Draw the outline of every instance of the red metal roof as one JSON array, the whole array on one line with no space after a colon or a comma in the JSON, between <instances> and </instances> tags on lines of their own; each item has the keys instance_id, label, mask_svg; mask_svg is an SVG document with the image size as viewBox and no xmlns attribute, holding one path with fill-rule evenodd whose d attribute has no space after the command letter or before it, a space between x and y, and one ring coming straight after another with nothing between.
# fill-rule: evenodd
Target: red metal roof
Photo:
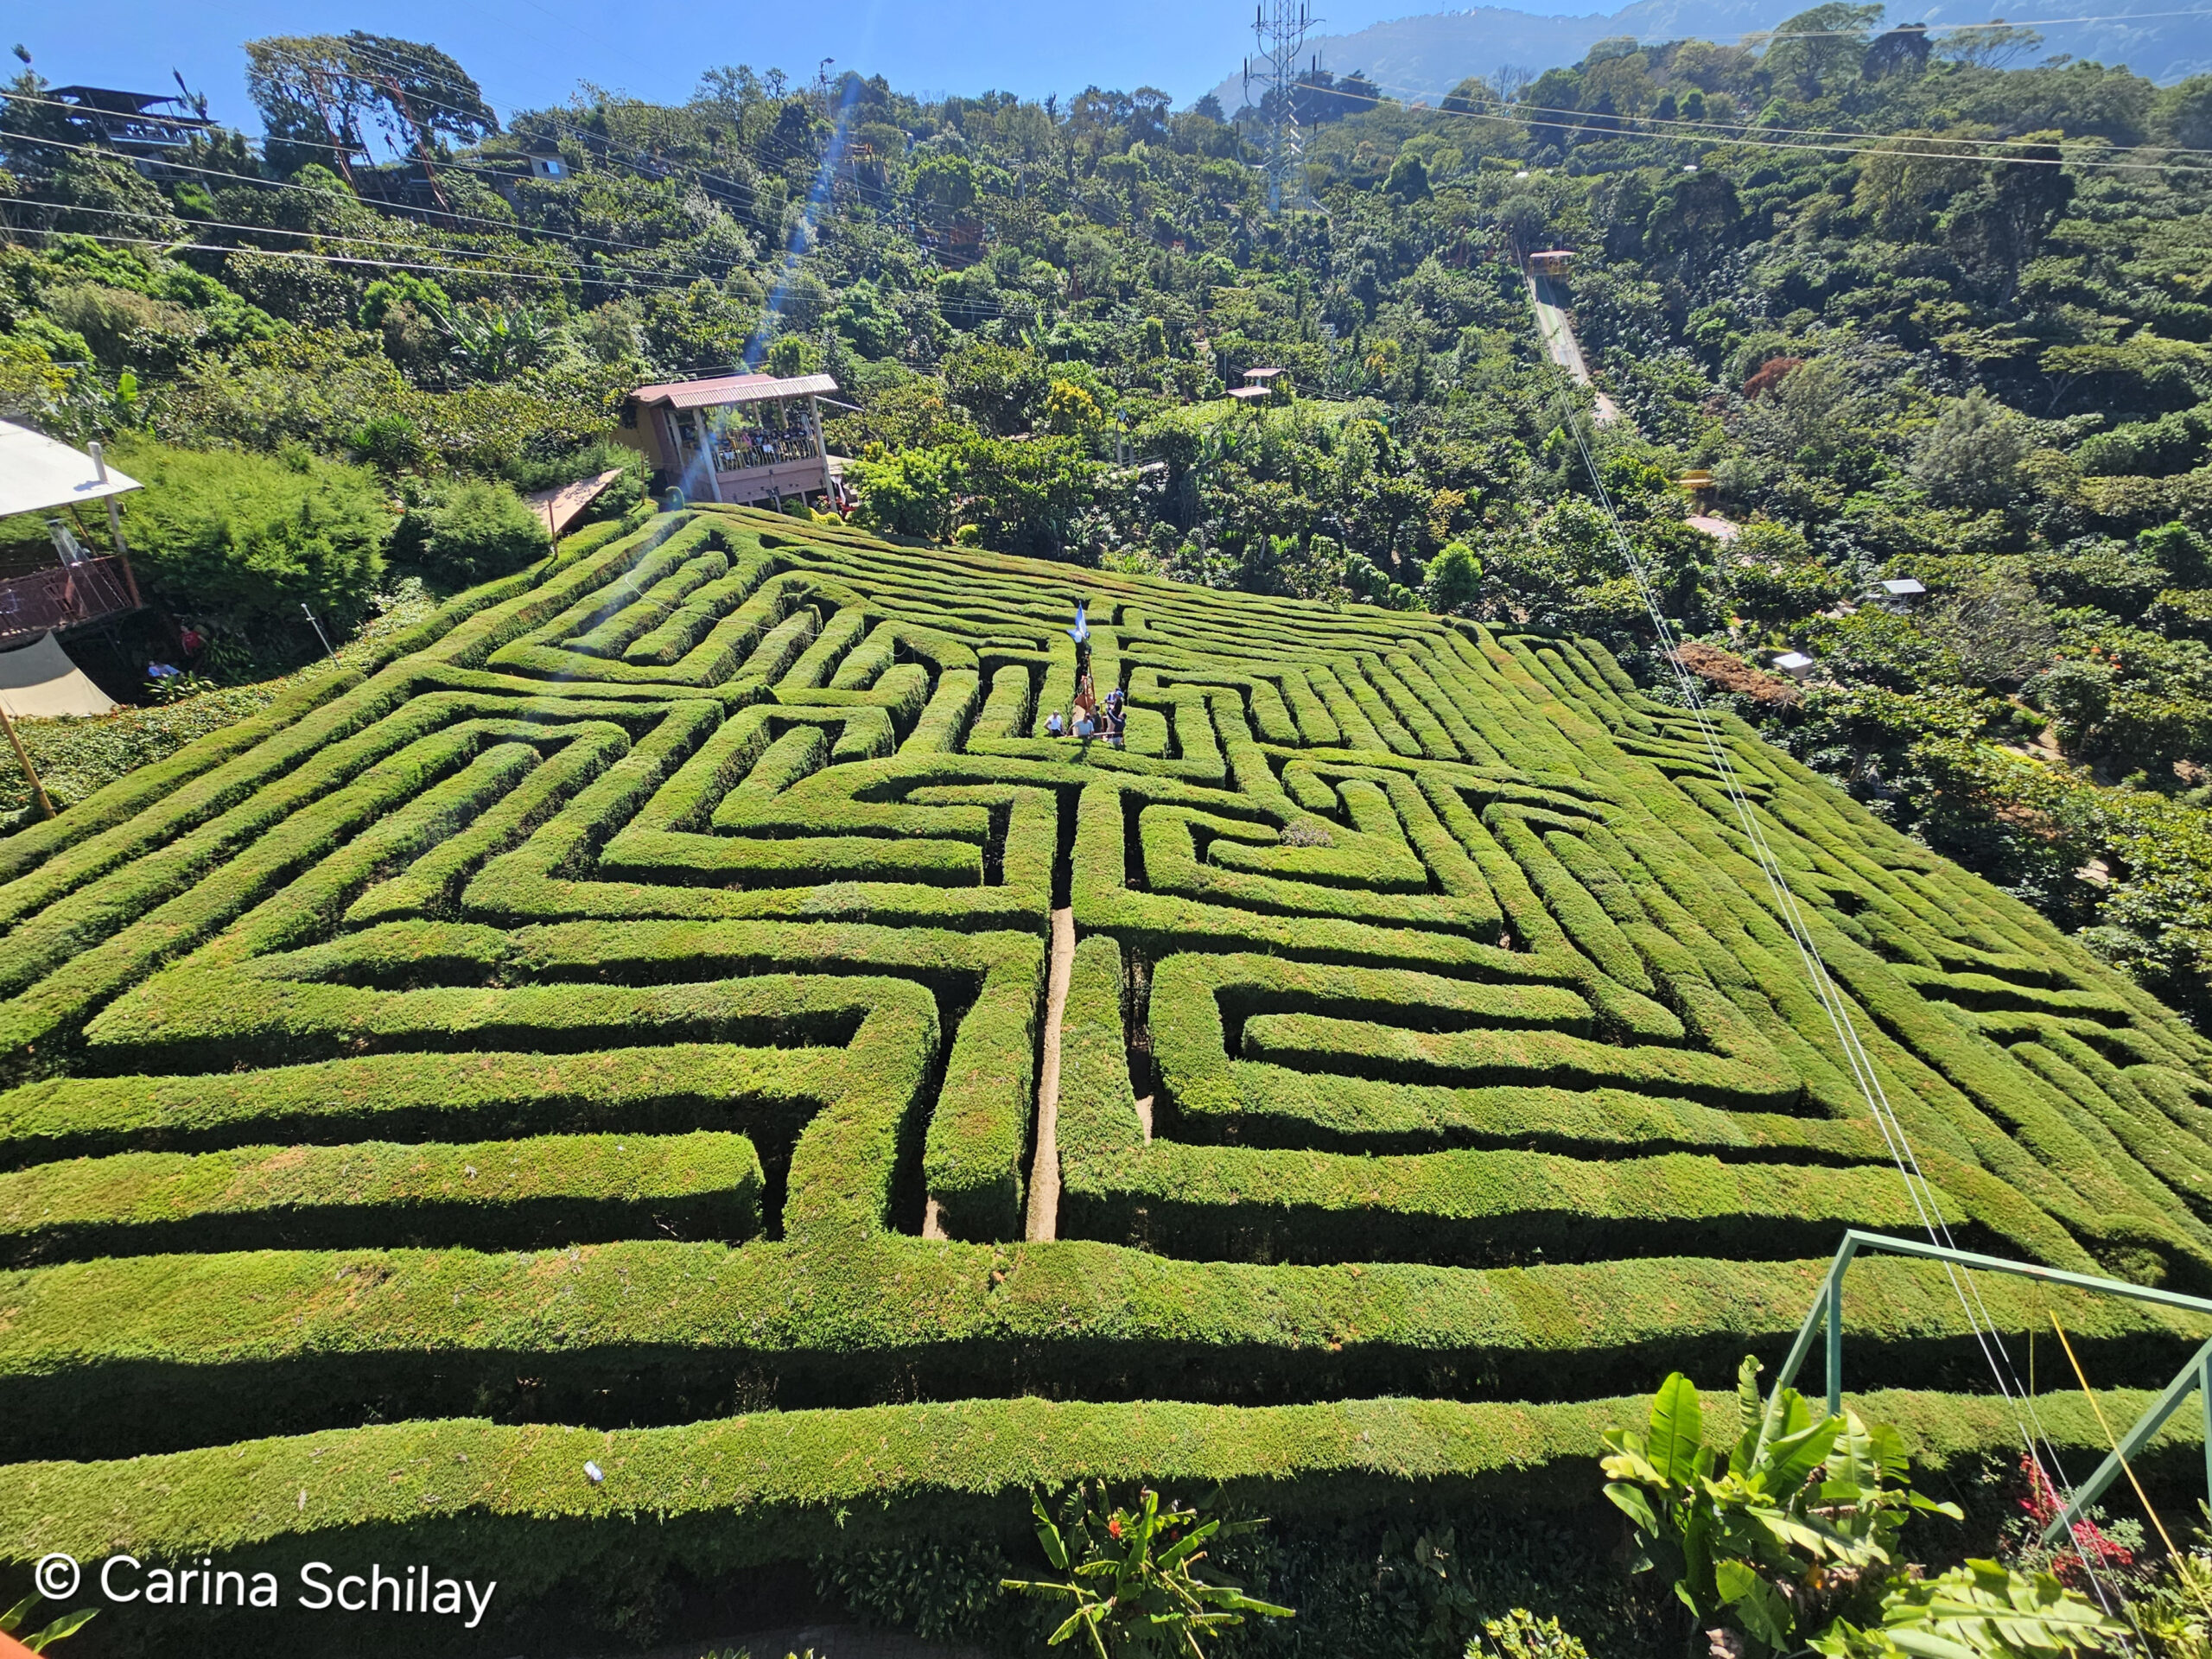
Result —
<instances>
[{"instance_id":1,"label":"red metal roof","mask_svg":"<svg viewBox=\"0 0 2212 1659\"><path fill-rule=\"evenodd\" d=\"M702 378L695 380L652 385L639 388L630 396L640 404L665 404L676 409L716 407L772 398L833 394L839 389L833 378L824 373L783 378L758 373Z\"/></svg>"}]
</instances>

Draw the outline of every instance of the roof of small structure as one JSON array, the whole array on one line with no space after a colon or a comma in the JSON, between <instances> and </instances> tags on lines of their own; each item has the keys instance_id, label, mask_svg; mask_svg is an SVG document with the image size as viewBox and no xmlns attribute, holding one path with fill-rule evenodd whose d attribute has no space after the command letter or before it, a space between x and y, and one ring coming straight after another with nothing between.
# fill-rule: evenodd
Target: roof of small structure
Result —
<instances>
[{"instance_id":1,"label":"roof of small structure","mask_svg":"<svg viewBox=\"0 0 2212 1659\"><path fill-rule=\"evenodd\" d=\"M1244 385L1228 390L1227 397L1249 401L1268 398L1273 395L1265 385Z\"/></svg>"},{"instance_id":2,"label":"roof of small structure","mask_svg":"<svg viewBox=\"0 0 2212 1659\"><path fill-rule=\"evenodd\" d=\"M546 522L550 533L556 537L563 533L601 493L624 474L621 468L614 468L558 487L531 493L524 498L537 516Z\"/></svg>"},{"instance_id":3,"label":"roof of small structure","mask_svg":"<svg viewBox=\"0 0 2212 1659\"><path fill-rule=\"evenodd\" d=\"M1895 597L1909 597L1922 594L1927 591L1923 584L1915 578L1886 579L1879 584L1885 592Z\"/></svg>"},{"instance_id":4,"label":"roof of small structure","mask_svg":"<svg viewBox=\"0 0 2212 1659\"><path fill-rule=\"evenodd\" d=\"M140 488L139 483L111 467L103 469L92 458L29 428L0 420L0 517L100 499Z\"/></svg>"},{"instance_id":5,"label":"roof of small structure","mask_svg":"<svg viewBox=\"0 0 2212 1659\"><path fill-rule=\"evenodd\" d=\"M159 105L173 105L188 110L186 100L174 94L138 92L127 90L73 85L48 89L52 98L113 113L142 114Z\"/></svg>"},{"instance_id":6,"label":"roof of small structure","mask_svg":"<svg viewBox=\"0 0 2212 1659\"><path fill-rule=\"evenodd\" d=\"M1244 371L1244 378L1248 382L1270 379L1282 374L1285 371L1279 367L1256 367Z\"/></svg>"},{"instance_id":7,"label":"roof of small structure","mask_svg":"<svg viewBox=\"0 0 2212 1659\"><path fill-rule=\"evenodd\" d=\"M756 373L706 377L693 380L652 385L639 388L630 396L640 404L664 404L675 409L715 407L777 398L835 393L838 384L826 373L784 378Z\"/></svg>"}]
</instances>

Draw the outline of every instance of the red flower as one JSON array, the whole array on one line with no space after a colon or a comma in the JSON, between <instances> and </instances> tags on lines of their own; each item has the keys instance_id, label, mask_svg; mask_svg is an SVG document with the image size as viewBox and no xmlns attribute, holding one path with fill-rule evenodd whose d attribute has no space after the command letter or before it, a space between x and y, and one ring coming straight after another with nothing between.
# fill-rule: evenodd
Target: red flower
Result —
<instances>
[{"instance_id":1,"label":"red flower","mask_svg":"<svg viewBox=\"0 0 2212 1659\"><path fill-rule=\"evenodd\" d=\"M1121 1538L1122 1530L1121 1519L1117 1515L1109 1518L1107 1528L1109 1536L1116 1540Z\"/></svg>"},{"instance_id":2,"label":"red flower","mask_svg":"<svg viewBox=\"0 0 2212 1659\"><path fill-rule=\"evenodd\" d=\"M2133 1565L2133 1550L2107 1535L2092 1522L2078 1519L2069 1529L2073 1549L2060 1552L2053 1561L2053 1574L2070 1587L2082 1589L2090 1573L2098 1567L2120 1568ZM2029 1478L2030 1491L2019 1503L2037 1528L2045 1528L2062 1513L2064 1506L2036 1460L2024 1457L2020 1466Z\"/></svg>"}]
</instances>

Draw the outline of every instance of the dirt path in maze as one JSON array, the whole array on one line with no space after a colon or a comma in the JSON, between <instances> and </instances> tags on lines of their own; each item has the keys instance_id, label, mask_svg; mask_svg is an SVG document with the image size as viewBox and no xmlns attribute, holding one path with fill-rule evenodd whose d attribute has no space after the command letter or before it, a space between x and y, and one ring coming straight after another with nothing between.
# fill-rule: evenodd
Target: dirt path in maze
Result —
<instances>
[{"instance_id":1,"label":"dirt path in maze","mask_svg":"<svg viewBox=\"0 0 2212 1659\"><path fill-rule=\"evenodd\" d=\"M1055 1238L1060 1184L1056 1133L1063 1017L1071 980L1075 943L1071 906L1052 912L1052 944L1046 1014L1039 1081L1036 1146L1029 1190L1027 1236L1033 1241Z\"/></svg>"}]
</instances>

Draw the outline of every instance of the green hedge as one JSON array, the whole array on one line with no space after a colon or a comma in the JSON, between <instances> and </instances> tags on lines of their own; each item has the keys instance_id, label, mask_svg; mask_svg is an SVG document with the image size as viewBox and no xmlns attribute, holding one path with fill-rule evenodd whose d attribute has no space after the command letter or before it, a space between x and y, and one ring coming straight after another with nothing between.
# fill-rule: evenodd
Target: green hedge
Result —
<instances>
[{"instance_id":1,"label":"green hedge","mask_svg":"<svg viewBox=\"0 0 2212 1659\"><path fill-rule=\"evenodd\" d=\"M1416 1376L1425 1394L1479 1400L1568 1400L1643 1386L1662 1363L1709 1375L1749 1351L1777 1362L1818 1290L1826 1261L1741 1262L1693 1258L1477 1269L1395 1262L1310 1267L1173 1261L1136 1249L1075 1240L994 1247L842 1233L811 1243L692 1244L632 1241L526 1255L392 1249L111 1258L0 1274L10 1323L0 1334L0 1457L109 1457L354 1423L365 1403L387 1418L471 1413L602 1425L683 1421L772 1396L784 1409L1027 1393L1097 1401L1173 1397L1245 1405L1357 1396ZM1982 1363L1954 1287L1932 1267L1878 1260L1853 1268L1846 1300L1850 1376L1929 1386L1980 1374ZM2056 1310L2100 1387L2161 1385L2202 1342L2187 1318L1986 1275L1977 1285L1991 1320L2017 1340Z\"/></svg>"},{"instance_id":2,"label":"green hedge","mask_svg":"<svg viewBox=\"0 0 2212 1659\"><path fill-rule=\"evenodd\" d=\"M601 1431L461 1420L376 1427L125 1462L24 1465L0 1496L0 1559L26 1561L55 1549L92 1561L124 1550L149 1563L216 1554L226 1567L275 1571L286 1584L305 1560L429 1559L498 1584L494 1629L529 1602L562 1592L573 1598L611 1575L644 1584L671 1570L697 1578L937 1534L1027 1535L1028 1491L1074 1478L1151 1484L1179 1495L1210 1493L1285 1521L1390 1512L1408 1503L1573 1510L1589 1501L1604 1428L1639 1422L1643 1400L1630 1396L1533 1407L1385 1399L1239 1410L1169 1403L1097 1407L1024 1399L828 1412L765 1412L678 1427ZM1857 1410L1897 1427L1927 1484L2016 1449L2014 1420L1993 1402L1973 1396L1885 1390L1853 1396ZM2040 1404L2043 1431L2069 1464L2093 1459L2102 1440L2086 1403L2060 1395ZM2201 1459L2202 1427L2181 1412L2143 1454L2150 1478L2185 1478ZM238 1640L238 1619L138 1612L149 1628ZM1716 1392L1704 1400L1707 1424L1724 1438L1736 1427L1735 1396ZM2114 1389L2107 1409L2132 1415L2149 1396ZM581 1474L588 1460L605 1472L596 1485Z\"/></svg>"},{"instance_id":3,"label":"green hedge","mask_svg":"<svg viewBox=\"0 0 2212 1659\"><path fill-rule=\"evenodd\" d=\"M809 1051L678 1043L649 1047L611 1047L550 1067L543 1054L474 1049L451 1054L395 1053L257 1070L194 1074L54 1077L0 1094L0 1167L20 1168L60 1159L99 1158L131 1150L204 1151L279 1141L289 1145L338 1146L377 1140L448 1141L600 1131L675 1132L696 1127L733 1128L789 1142L833 1084Z\"/></svg>"},{"instance_id":4,"label":"green hedge","mask_svg":"<svg viewBox=\"0 0 2212 1659\"><path fill-rule=\"evenodd\" d=\"M658 1229L674 1236L741 1241L761 1231L762 1165L751 1142L741 1135L699 1132L671 1137L557 1136L433 1146L358 1142L339 1147L254 1147L196 1154L145 1152L53 1163L0 1177L0 1262L16 1267L73 1258L358 1245L396 1236L423 1243L526 1249L620 1237Z\"/></svg>"}]
</instances>

